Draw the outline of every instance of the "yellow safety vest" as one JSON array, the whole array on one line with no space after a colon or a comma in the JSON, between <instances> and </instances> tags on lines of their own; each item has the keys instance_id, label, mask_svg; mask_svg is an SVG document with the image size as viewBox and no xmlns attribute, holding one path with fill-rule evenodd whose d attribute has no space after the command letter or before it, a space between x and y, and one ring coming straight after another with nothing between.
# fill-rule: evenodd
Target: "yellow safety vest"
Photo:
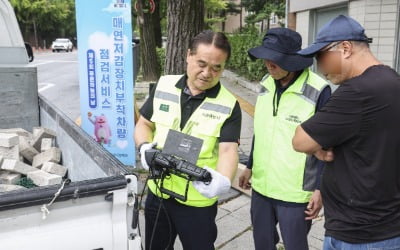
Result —
<instances>
[{"instance_id":1,"label":"yellow safety vest","mask_svg":"<svg viewBox=\"0 0 400 250\"><path fill-rule=\"evenodd\" d=\"M200 167L207 166L211 168L216 169L218 159L219 143L219 139L221 128L225 121L230 117L236 102L235 97L222 85L216 98L212 98L206 97L197 109L193 113L182 130L180 129L181 113L181 109L180 98L182 90L175 86L178 81L182 78L182 75L167 75L160 78L155 93L153 103L153 114L150 120L155 124L155 128L153 141L157 143L157 148L163 148L169 130L172 129L202 139L203 143L198 160L196 165ZM178 201L186 205L198 207L210 206L216 202L217 197L210 199L202 196L193 186L190 182L188 192L188 199L186 202ZM172 174L170 178L164 178L163 187L176 193L184 195L187 180ZM159 188L157 188L155 180L149 180L148 185L150 190L159 197L168 198L168 195L160 193Z\"/></svg>"},{"instance_id":2,"label":"yellow safety vest","mask_svg":"<svg viewBox=\"0 0 400 250\"><path fill-rule=\"evenodd\" d=\"M327 84L324 80L314 73L306 69L291 86L283 92L280 98L277 114L273 116L273 101L277 107L277 98L274 98L276 87L274 79L270 76L262 80L261 84L263 89L257 100L254 119L254 132L255 136L253 156L252 179L252 188L263 195L271 198L291 202L304 203L309 201L311 194L309 187L310 185L307 171L311 171L315 164L311 163L311 158L305 154L294 151L292 147L292 140L296 127L309 118L315 113L316 105L318 99L321 92Z\"/></svg>"}]
</instances>

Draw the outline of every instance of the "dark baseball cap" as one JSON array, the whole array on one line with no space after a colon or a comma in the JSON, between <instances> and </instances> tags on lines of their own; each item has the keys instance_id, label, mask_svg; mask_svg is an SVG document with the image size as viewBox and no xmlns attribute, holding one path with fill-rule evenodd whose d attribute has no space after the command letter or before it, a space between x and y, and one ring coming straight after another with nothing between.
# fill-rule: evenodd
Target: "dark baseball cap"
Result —
<instances>
[{"instance_id":1,"label":"dark baseball cap","mask_svg":"<svg viewBox=\"0 0 400 250\"><path fill-rule=\"evenodd\" d=\"M318 33L316 38L314 42L308 47L304 49L297 52L298 54L303 55L313 55L323 48L329 44L333 42L340 41L361 41L370 42L371 40L365 34L364 29L357 21L350 17L342 15L341 14L324 25Z\"/></svg>"}]
</instances>

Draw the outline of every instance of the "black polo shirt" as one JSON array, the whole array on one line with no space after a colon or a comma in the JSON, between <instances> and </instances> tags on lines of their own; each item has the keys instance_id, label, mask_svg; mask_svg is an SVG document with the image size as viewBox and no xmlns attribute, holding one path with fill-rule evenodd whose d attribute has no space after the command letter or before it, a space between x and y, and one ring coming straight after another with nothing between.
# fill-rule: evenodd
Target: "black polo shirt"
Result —
<instances>
[{"instance_id":1,"label":"black polo shirt","mask_svg":"<svg viewBox=\"0 0 400 250\"><path fill-rule=\"evenodd\" d=\"M378 65L369 67L363 74L343 82L333 94L324 107L312 117L300 126L320 145L324 148L333 148L334 160L328 163L324 170L321 188L326 218L325 226L327 235L343 241L354 243L364 243L384 240L400 236L400 91L400 76L388 66Z\"/></svg>"},{"instance_id":2,"label":"black polo shirt","mask_svg":"<svg viewBox=\"0 0 400 250\"><path fill-rule=\"evenodd\" d=\"M187 75L185 75L174 85L178 88L182 90L180 98L181 108L181 122L180 127L182 130L186 123L195 110L199 107L206 97L211 98L216 98L221 88L221 84L219 83L215 86L197 95L193 96L187 86ZM235 142L239 143L240 136L241 122L241 109L237 100L231 115L224 123L221 129L220 133L219 142ZM156 85L151 92L148 98L140 110L140 114L145 118L150 121L153 114L153 104L154 94L156 89Z\"/></svg>"}]
</instances>

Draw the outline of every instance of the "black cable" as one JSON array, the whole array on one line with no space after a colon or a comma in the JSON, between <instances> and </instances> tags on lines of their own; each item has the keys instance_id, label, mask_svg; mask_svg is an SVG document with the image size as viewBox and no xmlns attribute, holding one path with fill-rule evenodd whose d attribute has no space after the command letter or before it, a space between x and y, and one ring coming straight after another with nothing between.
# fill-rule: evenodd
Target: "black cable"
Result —
<instances>
[{"instance_id":1,"label":"black cable","mask_svg":"<svg viewBox=\"0 0 400 250\"><path fill-rule=\"evenodd\" d=\"M147 176L141 195L139 202L139 209L142 205L142 203L145 190L146 190L147 184L148 181L150 176ZM138 214L138 231L140 238L142 235L141 236L140 224L140 217ZM143 250L143 245L141 241L141 250Z\"/></svg>"},{"instance_id":2,"label":"black cable","mask_svg":"<svg viewBox=\"0 0 400 250\"><path fill-rule=\"evenodd\" d=\"M155 194L154 194L159 200L159 206L157 211L156 218L150 240L150 244L149 248L150 250L152 249L152 245L154 238L155 232L157 225L161 208L163 208L166 215L169 227L169 241L166 249L168 249L172 242L172 224L169 217L168 212L166 208L163 203L164 198L160 197L159 197ZM156 188L160 193L162 197L163 194L160 189L159 184L159 179L157 182L157 178L155 178L153 179L156 185ZM152 173L152 169L150 166L150 174L152 176L156 176ZM160 178L164 178L164 173L162 173ZM149 177L146 179L149 179L150 175Z\"/></svg>"}]
</instances>

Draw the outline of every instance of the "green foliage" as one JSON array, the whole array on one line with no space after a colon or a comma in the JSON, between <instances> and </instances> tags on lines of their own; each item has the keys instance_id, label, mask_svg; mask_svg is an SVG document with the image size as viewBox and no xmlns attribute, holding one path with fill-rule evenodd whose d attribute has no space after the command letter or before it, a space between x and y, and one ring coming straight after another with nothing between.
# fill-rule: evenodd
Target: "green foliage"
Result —
<instances>
[{"instance_id":1,"label":"green foliage","mask_svg":"<svg viewBox=\"0 0 400 250\"><path fill-rule=\"evenodd\" d=\"M228 5L228 1L226 0L205 0L204 3L206 11L207 12L217 12L226 9Z\"/></svg>"},{"instance_id":2,"label":"green foliage","mask_svg":"<svg viewBox=\"0 0 400 250\"><path fill-rule=\"evenodd\" d=\"M218 23L223 22L227 19L224 15L224 14L228 7L228 1L226 0L205 0L204 3L206 14L207 14L204 19L205 25L207 29L211 29L215 30L215 29L214 25Z\"/></svg>"},{"instance_id":3,"label":"green foliage","mask_svg":"<svg viewBox=\"0 0 400 250\"><path fill-rule=\"evenodd\" d=\"M10 0L10 2L13 7L23 35L25 40L30 39L34 34L36 28L37 37L40 41L43 39L50 41L57 37L63 36L72 38L76 36L75 19L75 4L74 0Z\"/></svg>"},{"instance_id":4,"label":"green foliage","mask_svg":"<svg viewBox=\"0 0 400 250\"><path fill-rule=\"evenodd\" d=\"M157 58L160 65L161 71L161 75L163 75L164 70L165 66L166 52L165 48L156 48Z\"/></svg>"},{"instance_id":5,"label":"green foliage","mask_svg":"<svg viewBox=\"0 0 400 250\"><path fill-rule=\"evenodd\" d=\"M246 22L249 24L253 24L261 21L267 19L268 21L273 13L279 17L277 18L281 18L285 16L285 9L286 5L284 0L276 0L272 1L264 0L242 0L242 6L246 8L247 10L251 12L246 18Z\"/></svg>"},{"instance_id":6,"label":"green foliage","mask_svg":"<svg viewBox=\"0 0 400 250\"><path fill-rule=\"evenodd\" d=\"M260 45L263 37L259 35L257 29L250 27L246 27L248 28L240 33L235 33L229 36L229 40L232 48L232 52L230 60L227 66L228 69L232 70L238 74L252 81L260 81L267 72L266 68L264 64L263 60L259 60L253 61L249 58L247 51L249 49Z\"/></svg>"}]
</instances>

